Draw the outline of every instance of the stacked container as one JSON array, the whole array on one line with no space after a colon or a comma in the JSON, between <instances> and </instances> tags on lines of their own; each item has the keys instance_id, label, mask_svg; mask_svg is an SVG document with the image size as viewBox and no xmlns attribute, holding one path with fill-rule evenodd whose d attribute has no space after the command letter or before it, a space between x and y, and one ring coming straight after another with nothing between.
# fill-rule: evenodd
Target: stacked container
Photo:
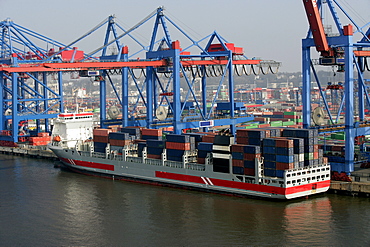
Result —
<instances>
[{"instance_id":1,"label":"stacked container","mask_svg":"<svg viewBox=\"0 0 370 247\"><path fill-rule=\"evenodd\" d=\"M236 131L237 140L237 144L241 144L252 145L261 146L262 142L264 138L269 138L270 136L270 130L264 129L240 129Z\"/></svg>"},{"instance_id":2,"label":"stacked container","mask_svg":"<svg viewBox=\"0 0 370 247\"><path fill-rule=\"evenodd\" d=\"M49 144L51 141L51 137L48 132L41 132L37 134L37 137L30 137L28 138L29 142L30 145L35 146L40 146Z\"/></svg>"},{"instance_id":3,"label":"stacked container","mask_svg":"<svg viewBox=\"0 0 370 247\"><path fill-rule=\"evenodd\" d=\"M122 154L122 150L124 146L126 146L130 144L130 137L128 133L116 132L110 132L108 136L109 136L110 149L113 151L117 151L119 153L117 154Z\"/></svg>"},{"instance_id":4,"label":"stacked container","mask_svg":"<svg viewBox=\"0 0 370 247\"><path fill-rule=\"evenodd\" d=\"M146 140L147 154L147 158L157 159L161 159L161 156L165 147L165 141L161 140L150 139Z\"/></svg>"},{"instance_id":5,"label":"stacked container","mask_svg":"<svg viewBox=\"0 0 370 247\"><path fill-rule=\"evenodd\" d=\"M162 140L162 130L160 129L149 129L143 128L141 131L141 135L143 140L154 139L158 140Z\"/></svg>"},{"instance_id":6,"label":"stacked container","mask_svg":"<svg viewBox=\"0 0 370 247\"><path fill-rule=\"evenodd\" d=\"M213 147L213 143L203 142L199 142L198 145L197 150L198 148L197 159L197 163L201 164L205 164L205 160L206 158L209 153L212 153Z\"/></svg>"},{"instance_id":7,"label":"stacked container","mask_svg":"<svg viewBox=\"0 0 370 247\"><path fill-rule=\"evenodd\" d=\"M253 176L255 175L256 163L256 159L261 157L260 148L260 146L248 145L239 144L235 144L231 146L232 162L232 166L233 172L234 174L245 175Z\"/></svg>"},{"instance_id":8,"label":"stacked container","mask_svg":"<svg viewBox=\"0 0 370 247\"><path fill-rule=\"evenodd\" d=\"M292 137L299 138L303 139L304 147L304 166L310 166L317 165L321 163L322 156L322 152L320 156L318 141L318 130L316 129L293 129L289 128L291 129L284 129L282 133L283 137Z\"/></svg>"},{"instance_id":9,"label":"stacked container","mask_svg":"<svg viewBox=\"0 0 370 247\"><path fill-rule=\"evenodd\" d=\"M214 138L214 144L212 149L213 157L213 170L214 172L218 172L229 173L230 171L230 161L231 151L230 146L235 143L234 142L234 137L232 136L220 135L216 135Z\"/></svg>"},{"instance_id":10,"label":"stacked container","mask_svg":"<svg viewBox=\"0 0 370 247\"><path fill-rule=\"evenodd\" d=\"M109 133L112 131L109 129L94 129L93 132L94 150L94 152L96 152L105 153L107 145L109 142Z\"/></svg>"},{"instance_id":11,"label":"stacked container","mask_svg":"<svg viewBox=\"0 0 370 247\"><path fill-rule=\"evenodd\" d=\"M181 162L182 160L183 155L188 151L194 151L195 149L195 138L190 136L190 135L167 134L166 137L166 152L167 160L177 161Z\"/></svg>"},{"instance_id":12,"label":"stacked container","mask_svg":"<svg viewBox=\"0 0 370 247\"><path fill-rule=\"evenodd\" d=\"M274 177L284 177L284 171L288 169L295 169L298 165L298 160L296 156L295 158L294 151L294 143L292 139L284 138L267 138L263 140L263 150L262 154L264 158L264 175Z\"/></svg>"}]
</instances>

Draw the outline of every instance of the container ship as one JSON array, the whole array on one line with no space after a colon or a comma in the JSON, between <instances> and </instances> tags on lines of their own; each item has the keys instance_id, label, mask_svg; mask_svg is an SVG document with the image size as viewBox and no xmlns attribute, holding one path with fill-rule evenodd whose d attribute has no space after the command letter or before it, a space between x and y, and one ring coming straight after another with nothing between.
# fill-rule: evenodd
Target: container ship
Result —
<instances>
[{"instance_id":1,"label":"container ship","mask_svg":"<svg viewBox=\"0 0 370 247\"><path fill-rule=\"evenodd\" d=\"M313 129L275 128L238 129L235 136L222 130L217 133L202 133L166 134L160 129L153 129L134 127L118 127L114 129L93 128L93 113L63 113L53 122L52 141L49 146L65 167L76 172L113 179L131 181L232 195L287 200L326 192L330 185L330 166L318 145L318 132Z\"/></svg>"}]
</instances>

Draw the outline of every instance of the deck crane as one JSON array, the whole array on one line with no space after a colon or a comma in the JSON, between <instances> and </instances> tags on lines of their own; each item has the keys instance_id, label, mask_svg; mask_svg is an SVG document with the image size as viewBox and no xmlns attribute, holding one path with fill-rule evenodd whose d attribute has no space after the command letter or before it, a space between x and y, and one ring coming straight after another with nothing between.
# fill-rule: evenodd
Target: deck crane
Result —
<instances>
[{"instance_id":1,"label":"deck crane","mask_svg":"<svg viewBox=\"0 0 370 247\"><path fill-rule=\"evenodd\" d=\"M369 125L366 124L365 107L366 102L370 107L370 98L368 93L364 71L366 66L366 60L370 55L369 47L370 47L369 30L365 32L361 29L368 27L368 24L361 28L345 11L343 7L339 4L337 0L303 0L303 3L310 27L307 37L302 40L302 92L303 114L303 128L311 128L311 81L311 75L313 75L320 90L324 105L330 121L333 125L324 127L330 129L335 129L335 124L328 104L322 92L323 91L313 63L311 59L311 53L310 48L314 46L320 54L318 65L329 66L337 66L339 72L344 72L344 82L343 86L344 92L342 102L343 107L339 108L337 117L344 108L345 123L341 129L345 132L345 156L342 162L331 162L332 170L341 173L349 174L354 171L355 160L354 159L355 150L354 146L357 137L370 134ZM334 36L328 36L325 32L320 13L324 2L329 9L339 34ZM340 10L350 24L343 27L337 13L336 6ZM357 42L353 42L353 37L354 33L361 34L363 38ZM354 107L357 100L359 121L355 120ZM357 80L353 79L356 72L357 74ZM364 150L364 144L360 148ZM356 92L354 88L358 89Z\"/></svg>"}]
</instances>

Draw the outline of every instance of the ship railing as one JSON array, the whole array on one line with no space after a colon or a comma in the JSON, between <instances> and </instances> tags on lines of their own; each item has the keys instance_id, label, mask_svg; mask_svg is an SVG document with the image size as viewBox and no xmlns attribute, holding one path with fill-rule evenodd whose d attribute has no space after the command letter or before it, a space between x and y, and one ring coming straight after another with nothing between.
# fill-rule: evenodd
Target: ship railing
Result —
<instances>
[{"instance_id":1,"label":"ship railing","mask_svg":"<svg viewBox=\"0 0 370 247\"><path fill-rule=\"evenodd\" d=\"M165 166L175 168L183 168L184 166L182 162L172 161L169 160L165 161Z\"/></svg>"},{"instance_id":2,"label":"ship railing","mask_svg":"<svg viewBox=\"0 0 370 247\"><path fill-rule=\"evenodd\" d=\"M93 152L91 153L91 157L100 158L106 158L106 154L105 153Z\"/></svg>"},{"instance_id":3,"label":"ship railing","mask_svg":"<svg viewBox=\"0 0 370 247\"><path fill-rule=\"evenodd\" d=\"M145 163L151 165L155 165L160 166L164 165L162 163L162 160L157 159L153 159L147 158L146 160L145 158Z\"/></svg>"},{"instance_id":4,"label":"ship railing","mask_svg":"<svg viewBox=\"0 0 370 247\"><path fill-rule=\"evenodd\" d=\"M201 171L205 171L205 164L191 163L187 163L185 167L186 169L195 170Z\"/></svg>"},{"instance_id":5,"label":"ship railing","mask_svg":"<svg viewBox=\"0 0 370 247\"><path fill-rule=\"evenodd\" d=\"M127 156L126 159L127 162L140 163L142 163L142 157Z\"/></svg>"}]
</instances>

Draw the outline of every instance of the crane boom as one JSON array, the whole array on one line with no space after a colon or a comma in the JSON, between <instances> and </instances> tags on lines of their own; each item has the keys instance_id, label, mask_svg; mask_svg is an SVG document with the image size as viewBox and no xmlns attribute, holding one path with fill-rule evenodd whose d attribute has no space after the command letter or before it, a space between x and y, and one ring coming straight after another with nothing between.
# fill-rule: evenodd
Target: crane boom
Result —
<instances>
[{"instance_id":1,"label":"crane boom","mask_svg":"<svg viewBox=\"0 0 370 247\"><path fill-rule=\"evenodd\" d=\"M307 16L308 20L312 33L314 41L316 46L316 50L324 55L323 53L326 53L330 51L330 49L325 33L323 25L319 11L316 1L317 0L303 0L303 2Z\"/></svg>"}]
</instances>

